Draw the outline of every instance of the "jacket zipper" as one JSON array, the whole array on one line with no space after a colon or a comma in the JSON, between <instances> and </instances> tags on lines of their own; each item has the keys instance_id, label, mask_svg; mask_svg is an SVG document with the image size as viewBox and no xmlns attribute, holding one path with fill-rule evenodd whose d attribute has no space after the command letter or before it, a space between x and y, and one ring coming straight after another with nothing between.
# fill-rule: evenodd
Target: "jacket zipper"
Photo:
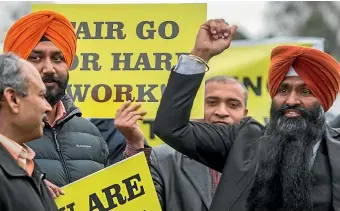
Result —
<instances>
[{"instance_id":1,"label":"jacket zipper","mask_svg":"<svg viewBox=\"0 0 340 211\"><path fill-rule=\"evenodd\" d=\"M65 171L68 182L69 184L71 181L71 179L70 174L68 169L63 155L60 149L59 143L57 139L57 133L55 129L56 128L52 128L53 133L54 137L55 145L56 143L57 151L58 153L61 158L62 164Z\"/></svg>"}]
</instances>

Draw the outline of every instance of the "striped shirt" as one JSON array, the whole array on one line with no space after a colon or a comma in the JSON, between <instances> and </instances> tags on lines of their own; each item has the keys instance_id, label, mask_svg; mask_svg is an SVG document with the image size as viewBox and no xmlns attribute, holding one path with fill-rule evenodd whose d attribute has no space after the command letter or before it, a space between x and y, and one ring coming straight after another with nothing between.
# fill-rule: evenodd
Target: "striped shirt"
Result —
<instances>
[{"instance_id":1,"label":"striped shirt","mask_svg":"<svg viewBox=\"0 0 340 211\"><path fill-rule=\"evenodd\" d=\"M209 172L211 177L212 187L213 194L214 194L216 190L219 183L221 177L221 173L217 171L216 171L213 169L209 168Z\"/></svg>"}]
</instances>

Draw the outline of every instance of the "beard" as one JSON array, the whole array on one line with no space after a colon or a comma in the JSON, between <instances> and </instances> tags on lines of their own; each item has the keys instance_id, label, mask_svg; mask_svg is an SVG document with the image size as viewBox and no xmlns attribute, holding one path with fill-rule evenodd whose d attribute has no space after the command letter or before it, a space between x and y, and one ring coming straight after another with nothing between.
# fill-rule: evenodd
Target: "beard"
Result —
<instances>
[{"instance_id":1,"label":"beard","mask_svg":"<svg viewBox=\"0 0 340 211\"><path fill-rule=\"evenodd\" d=\"M43 82L45 83L49 83L54 82L57 84L57 88L55 88L52 86L46 86L46 96L45 98L48 103L52 106L56 105L61 98L65 95L65 91L67 87L69 78L69 74L64 78L57 78L53 75L52 74L48 75L44 75L42 78Z\"/></svg>"},{"instance_id":2,"label":"beard","mask_svg":"<svg viewBox=\"0 0 340 211\"><path fill-rule=\"evenodd\" d=\"M312 197L313 181L313 175L311 171L311 160L313 153L313 147L322 137L325 130L325 118L323 110L320 104L316 105L310 110L305 109L299 106L284 106L277 110L272 103L270 114L271 118L266 128L265 135L261 140L260 159L258 168L252 188L248 197L248 206L249 210L292 211L312 211L313 207ZM300 112L302 116L291 118L284 116L284 111L288 109L294 109Z\"/></svg>"}]
</instances>

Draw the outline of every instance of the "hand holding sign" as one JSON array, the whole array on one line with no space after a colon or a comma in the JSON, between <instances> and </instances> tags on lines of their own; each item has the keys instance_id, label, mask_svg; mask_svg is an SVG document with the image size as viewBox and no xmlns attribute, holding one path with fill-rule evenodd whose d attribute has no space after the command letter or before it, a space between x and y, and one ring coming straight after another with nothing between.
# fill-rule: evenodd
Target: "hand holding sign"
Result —
<instances>
[{"instance_id":1,"label":"hand holding sign","mask_svg":"<svg viewBox=\"0 0 340 211\"><path fill-rule=\"evenodd\" d=\"M236 33L237 26L233 25L231 26L222 19L211 19L203 24L200 28L196 38L195 46L191 53L191 54L199 57L203 59L207 62L214 56L221 53L230 46L232 40L232 36Z\"/></svg>"},{"instance_id":2,"label":"hand holding sign","mask_svg":"<svg viewBox=\"0 0 340 211\"><path fill-rule=\"evenodd\" d=\"M141 104L137 103L133 105L131 105L131 101L127 101L118 109L116 115L115 122L114 122L116 127L122 134L125 138L128 143L132 145L136 148L138 149L140 148L144 148L144 135L138 124L137 120L143 120L143 116L148 112L144 111L138 111L138 110L141 106Z\"/></svg>"},{"instance_id":3,"label":"hand holding sign","mask_svg":"<svg viewBox=\"0 0 340 211\"><path fill-rule=\"evenodd\" d=\"M51 194L54 199L60 196L60 195L64 195L65 194L64 191L57 186L52 183L49 181L45 179L44 181L49 190Z\"/></svg>"}]
</instances>

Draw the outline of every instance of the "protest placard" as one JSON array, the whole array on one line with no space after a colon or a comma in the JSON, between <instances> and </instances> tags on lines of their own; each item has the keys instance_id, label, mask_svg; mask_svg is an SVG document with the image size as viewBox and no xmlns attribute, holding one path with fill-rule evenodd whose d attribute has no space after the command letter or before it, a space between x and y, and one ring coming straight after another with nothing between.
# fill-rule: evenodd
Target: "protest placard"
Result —
<instances>
[{"instance_id":1,"label":"protest placard","mask_svg":"<svg viewBox=\"0 0 340 211\"><path fill-rule=\"evenodd\" d=\"M89 4L34 4L31 10L53 10L66 16L72 23L75 29L78 41L76 57L70 71L70 78L67 92L82 111L84 117L93 118L113 118L117 109L127 100L142 103L143 108L148 112L145 118L154 118L171 69L177 62L179 55L188 54L192 50L199 27L207 19L207 4L99 4L95 5ZM203 85L197 96L195 109L191 113L192 118L201 118L203 114Z\"/></svg>"},{"instance_id":2,"label":"protest placard","mask_svg":"<svg viewBox=\"0 0 340 211\"><path fill-rule=\"evenodd\" d=\"M66 194L60 196L55 200L58 207L59 211L137 211L161 211L161 209L146 159L144 153L140 153L132 157L126 159L114 165L92 174L62 188Z\"/></svg>"}]
</instances>

